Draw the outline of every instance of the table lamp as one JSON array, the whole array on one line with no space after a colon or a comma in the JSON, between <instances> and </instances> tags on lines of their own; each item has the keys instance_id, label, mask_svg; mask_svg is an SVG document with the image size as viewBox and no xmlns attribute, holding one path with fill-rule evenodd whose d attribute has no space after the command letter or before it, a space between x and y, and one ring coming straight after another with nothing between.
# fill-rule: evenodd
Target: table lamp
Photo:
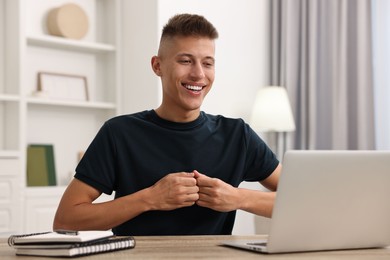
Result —
<instances>
[{"instance_id":1,"label":"table lamp","mask_svg":"<svg viewBox=\"0 0 390 260\"><path fill-rule=\"evenodd\" d=\"M287 138L286 133L295 130L295 125L290 103L289 100L286 89L280 86L267 86L258 90L255 101L250 121L251 127L257 132L269 132L274 134L275 138L275 153L281 160L286 149L286 144ZM280 134L282 134L282 144L280 144Z\"/></svg>"}]
</instances>

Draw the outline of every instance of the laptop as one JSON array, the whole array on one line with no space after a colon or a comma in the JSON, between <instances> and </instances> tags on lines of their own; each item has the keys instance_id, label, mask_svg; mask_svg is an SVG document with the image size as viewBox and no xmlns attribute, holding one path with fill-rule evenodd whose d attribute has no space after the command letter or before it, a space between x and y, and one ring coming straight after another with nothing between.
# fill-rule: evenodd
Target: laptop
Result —
<instances>
[{"instance_id":1,"label":"laptop","mask_svg":"<svg viewBox=\"0 0 390 260\"><path fill-rule=\"evenodd\" d=\"M283 162L283 168L280 178L269 232L267 240L255 241L244 241L240 240L224 241L223 245L265 253L278 253L369 248L384 247L390 245L390 151L315 151L311 150L299 151L286 151Z\"/></svg>"}]
</instances>

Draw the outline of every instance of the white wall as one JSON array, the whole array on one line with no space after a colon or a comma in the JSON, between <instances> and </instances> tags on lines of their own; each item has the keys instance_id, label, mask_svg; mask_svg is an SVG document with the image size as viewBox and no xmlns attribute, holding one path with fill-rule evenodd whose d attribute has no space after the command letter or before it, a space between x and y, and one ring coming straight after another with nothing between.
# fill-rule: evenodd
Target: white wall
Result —
<instances>
[{"instance_id":1,"label":"white wall","mask_svg":"<svg viewBox=\"0 0 390 260\"><path fill-rule=\"evenodd\" d=\"M390 97L390 89L389 85L390 81L390 75L388 71L390 64L390 19L389 15L390 7L390 2L387 0L374 0L372 3L373 40L374 66L375 98L374 102L375 104L375 123L376 145L376 149L386 150L390 150L390 134L389 136L390 128L390 105L389 101Z\"/></svg>"},{"instance_id":2,"label":"white wall","mask_svg":"<svg viewBox=\"0 0 390 260\"><path fill-rule=\"evenodd\" d=\"M266 83L267 70L265 64L265 49L266 39L264 39L266 8L265 9L266 1L250 0L215 0L211 1L205 0L167 0L163 1L159 1L159 10L158 27L161 28L172 15L185 12L194 13L203 15L212 22L219 32L220 37L217 41L216 52L216 78L213 89L209 94L203 106L203 110L215 114L221 114L233 117L240 117L248 119L256 90Z\"/></svg>"},{"instance_id":3,"label":"white wall","mask_svg":"<svg viewBox=\"0 0 390 260\"><path fill-rule=\"evenodd\" d=\"M203 105L202 110L212 114L221 114L231 117L241 117L248 122L251 109L257 89L266 84L268 69L266 65L267 57L266 47L269 40L265 36L266 27L267 7L266 1L260 0L172 0L155 0L153 1L125 1L125 20L124 35L125 51L124 62L125 68L123 72L125 88L123 92L123 102L124 112L133 112L157 107L161 98L160 84L157 77L153 74L150 68L150 59L157 51L158 43L161 30L171 16L185 12L203 15L214 24L220 34L216 44L216 77L213 88L210 92ZM235 234L251 234L255 233L254 215L239 211L234 231ZM244 184L244 186L259 187L252 184Z\"/></svg>"},{"instance_id":4,"label":"white wall","mask_svg":"<svg viewBox=\"0 0 390 260\"><path fill-rule=\"evenodd\" d=\"M150 64L151 57L155 54L158 41L158 29L157 20L158 16L157 7L157 0L138 1L136 0L123 0L123 16L122 40L123 56L122 61L123 65L123 69L122 73L123 77L122 83L123 85L121 101L123 113L129 113L149 109L156 108L159 102L158 96L159 88L159 80L152 71Z\"/></svg>"},{"instance_id":5,"label":"white wall","mask_svg":"<svg viewBox=\"0 0 390 260\"><path fill-rule=\"evenodd\" d=\"M189 0L151 0L149 1L124 1L124 10L125 24L123 29L124 55L124 79L123 106L125 112L133 112L145 109L155 108L160 103L160 87L158 79L152 72L150 68L150 59L157 51L159 38L162 27L172 15L184 12L195 13L203 15L214 24L219 32L220 37L217 41L216 60L216 78L213 89L205 101L202 109L209 113L243 118L249 120L251 108L256 90L266 84L266 76L268 72L266 65L266 45L268 41L265 37L266 1L252 0L199 0L195 1Z\"/></svg>"}]
</instances>

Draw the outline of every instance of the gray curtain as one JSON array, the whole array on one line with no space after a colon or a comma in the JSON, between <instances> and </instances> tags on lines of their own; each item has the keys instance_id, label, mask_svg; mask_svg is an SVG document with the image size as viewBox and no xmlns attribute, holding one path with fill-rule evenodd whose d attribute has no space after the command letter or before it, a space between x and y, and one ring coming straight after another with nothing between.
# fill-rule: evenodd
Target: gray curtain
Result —
<instances>
[{"instance_id":1,"label":"gray curtain","mask_svg":"<svg viewBox=\"0 0 390 260\"><path fill-rule=\"evenodd\" d=\"M375 149L372 63L371 44L371 9L369 0L270 0L270 84L285 86L289 94L297 127L296 131L291 134L288 148L301 149Z\"/></svg>"}]
</instances>

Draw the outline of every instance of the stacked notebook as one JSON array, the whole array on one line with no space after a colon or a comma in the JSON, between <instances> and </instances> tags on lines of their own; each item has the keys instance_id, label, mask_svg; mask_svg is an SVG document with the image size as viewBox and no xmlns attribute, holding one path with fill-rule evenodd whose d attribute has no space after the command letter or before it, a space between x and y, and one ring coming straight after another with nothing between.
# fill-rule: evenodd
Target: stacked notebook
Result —
<instances>
[{"instance_id":1,"label":"stacked notebook","mask_svg":"<svg viewBox=\"0 0 390 260\"><path fill-rule=\"evenodd\" d=\"M16 249L16 255L42 256L63 257L74 257L100 253L120 250L134 248L135 246L135 239L131 236L114 236L111 231L59 231L55 232L50 232L10 236L8 240L8 245Z\"/></svg>"}]
</instances>

